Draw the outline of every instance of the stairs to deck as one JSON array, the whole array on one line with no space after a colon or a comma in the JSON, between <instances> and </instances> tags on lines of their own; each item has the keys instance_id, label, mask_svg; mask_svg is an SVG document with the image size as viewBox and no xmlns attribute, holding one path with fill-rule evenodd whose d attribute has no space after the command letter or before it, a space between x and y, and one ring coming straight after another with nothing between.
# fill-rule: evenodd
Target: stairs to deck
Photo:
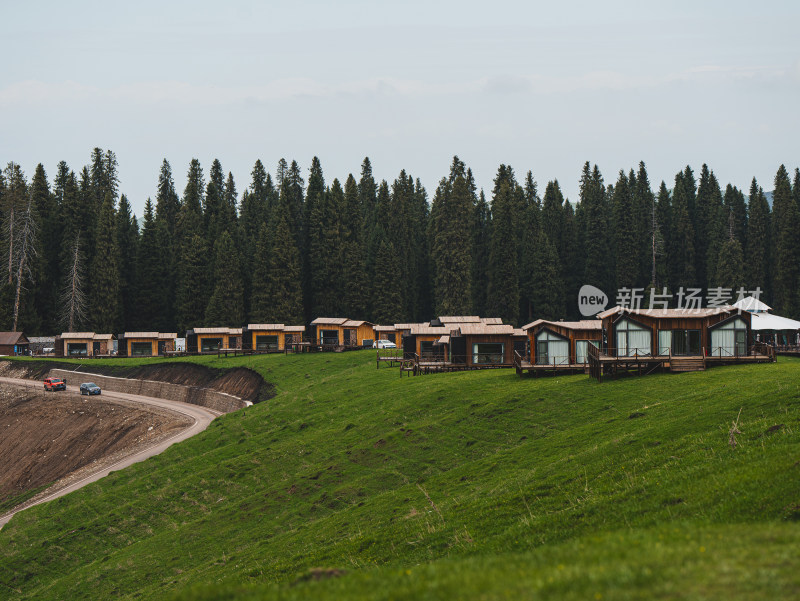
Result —
<instances>
[{"instance_id":1,"label":"stairs to deck","mask_svg":"<svg viewBox=\"0 0 800 601\"><path fill-rule=\"evenodd\" d=\"M700 356L678 357L670 357L670 371L675 373L701 371L705 371L705 364L704 357Z\"/></svg>"}]
</instances>

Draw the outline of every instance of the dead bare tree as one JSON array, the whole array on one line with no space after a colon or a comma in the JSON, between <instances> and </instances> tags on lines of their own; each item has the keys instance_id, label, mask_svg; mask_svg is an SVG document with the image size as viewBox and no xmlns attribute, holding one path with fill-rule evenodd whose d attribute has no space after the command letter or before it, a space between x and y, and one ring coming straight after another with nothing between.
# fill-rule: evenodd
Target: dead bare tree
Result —
<instances>
[{"instance_id":1,"label":"dead bare tree","mask_svg":"<svg viewBox=\"0 0 800 601\"><path fill-rule=\"evenodd\" d=\"M37 223L33 208L33 198L29 196L26 208L19 214L17 229L17 242L14 247L13 262L16 273L15 298L14 302L12 331L17 332L21 295L25 287L25 281L33 281L33 273L30 266L38 255L36 247Z\"/></svg>"},{"instance_id":2,"label":"dead bare tree","mask_svg":"<svg viewBox=\"0 0 800 601\"><path fill-rule=\"evenodd\" d=\"M85 322L88 304L84 288L83 272L84 268L84 260L80 248L80 235L79 232L76 236L64 288L61 295L62 307L61 321L66 332L73 332L80 325Z\"/></svg>"},{"instance_id":3,"label":"dead bare tree","mask_svg":"<svg viewBox=\"0 0 800 601\"><path fill-rule=\"evenodd\" d=\"M24 176L19 166L13 162L9 162L5 169L7 188L3 204L4 219L3 224L4 234L8 248L8 284L13 285L14 268L17 242L15 229L18 221L18 210L23 202L23 198L26 193L26 185Z\"/></svg>"}]
</instances>

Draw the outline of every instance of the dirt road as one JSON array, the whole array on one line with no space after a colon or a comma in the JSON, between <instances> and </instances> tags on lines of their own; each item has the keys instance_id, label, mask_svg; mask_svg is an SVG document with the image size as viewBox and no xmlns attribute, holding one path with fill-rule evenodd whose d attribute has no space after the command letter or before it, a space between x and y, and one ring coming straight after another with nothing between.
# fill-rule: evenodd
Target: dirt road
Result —
<instances>
[{"instance_id":1,"label":"dirt road","mask_svg":"<svg viewBox=\"0 0 800 601\"><path fill-rule=\"evenodd\" d=\"M0 517L0 528L8 522L14 514L28 507L60 497L102 478L112 471L116 471L160 453L173 444L186 439L204 430L221 413L201 406L149 397L117 392L104 391L100 397L93 397L93 400L101 399L104 403L123 404L129 406L133 403L145 409L172 412L184 417L190 425L170 434L157 442L128 454L118 453L112 463L100 461L97 469L85 469L78 479L54 485L57 490L46 491L25 504ZM0 378L0 383L19 387L30 392L43 390L42 382L12 378ZM70 385L67 392L79 393L79 386ZM64 393L54 392L46 394L59 395Z\"/></svg>"}]
</instances>

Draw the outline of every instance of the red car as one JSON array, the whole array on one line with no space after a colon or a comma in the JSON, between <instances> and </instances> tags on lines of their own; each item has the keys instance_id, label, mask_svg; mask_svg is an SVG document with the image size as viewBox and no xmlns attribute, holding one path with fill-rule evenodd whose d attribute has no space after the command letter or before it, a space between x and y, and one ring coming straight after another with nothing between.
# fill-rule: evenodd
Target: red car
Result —
<instances>
[{"instance_id":1,"label":"red car","mask_svg":"<svg viewBox=\"0 0 800 601\"><path fill-rule=\"evenodd\" d=\"M66 381L60 378L49 377L44 380L44 387L45 391L49 391L66 390Z\"/></svg>"}]
</instances>

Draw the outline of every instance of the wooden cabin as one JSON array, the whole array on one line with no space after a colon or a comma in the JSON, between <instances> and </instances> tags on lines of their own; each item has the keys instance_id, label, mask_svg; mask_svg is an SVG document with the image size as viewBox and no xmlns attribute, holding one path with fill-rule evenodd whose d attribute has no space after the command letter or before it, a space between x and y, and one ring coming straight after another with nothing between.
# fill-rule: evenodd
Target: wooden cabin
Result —
<instances>
[{"instance_id":1,"label":"wooden cabin","mask_svg":"<svg viewBox=\"0 0 800 601\"><path fill-rule=\"evenodd\" d=\"M111 334L98 334L91 332L66 332L55 338L55 356L60 357L81 357L110 356L114 350L115 337Z\"/></svg>"},{"instance_id":2,"label":"wooden cabin","mask_svg":"<svg viewBox=\"0 0 800 601\"><path fill-rule=\"evenodd\" d=\"M249 349L260 352L277 352L284 351L288 345L302 342L303 334L305 331L305 326L287 326L283 324L249 324L243 329L242 336L242 349Z\"/></svg>"},{"instance_id":3,"label":"wooden cabin","mask_svg":"<svg viewBox=\"0 0 800 601\"><path fill-rule=\"evenodd\" d=\"M528 359L532 366L581 366L587 363L588 344L591 344L599 348L602 343L602 320L584 320L568 322L564 321L549 321L540 319L524 326L523 330L527 332L529 352Z\"/></svg>"},{"instance_id":4,"label":"wooden cabin","mask_svg":"<svg viewBox=\"0 0 800 601\"><path fill-rule=\"evenodd\" d=\"M373 334L374 340L389 340L395 343L399 349L402 345L402 338L410 333L413 324L409 324L396 324L389 326L374 325L373 330Z\"/></svg>"},{"instance_id":5,"label":"wooden cabin","mask_svg":"<svg viewBox=\"0 0 800 601\"><path fill-rule=\"evenodd\" d=\"M197 328L187 331L186 336L186 351L189 353L215 353L222 349L242 349L242 328L215 327L213 328Z\"/></svg>"},{"instance_id":6,"label":"wooden cabin","mask_svg":"<svg viewBox=\"0 0 800 601\"><path fill-rule=\"evenodd\" d=\"M0 355L8 356L19 355L28 355L30 342L26 336L21 332L0 332Z\"/></svg>"},{"instance_id":7,"label":"wooden cabin","mask_svg":"<svg viewBox=\"0 0 800 601\"><path fill-rule=\"evenodd\" d=\"M177 333L141 332L126 332L118 336L118 342L119 356L134 357L163 356L167 353L175 351L176 347Z\"/></svg>"},{"instance_id":8,"label":"wooden cabin","mask_svg":"<svg viewBox=\"0 0 800 601\"><path fill-rule=\"evenodd\" d=\"M640 355L659 356L692 356L718 358L744 357L748 356L751 324L751 314L731 306L717 308L695 309L666 309L638 310L615 307L601 313L604 353L613 357L628 357Z\"/></svg>"},{"instance_id":9,"label":"wooden cabin","mask_svg":"<svg viewBox=\"0 0 800 601\"><path fill-rule=\"evenodd\" d=\"M52 355L55 351L55 337L29 337L29 350L34 355Z\"/></svg>"},{"instance_id":10,"label":"wooden cabin","mask_svg":"<svg viewBox=\"0 0 800 601\"><path fill-rule=\"evenodd\" d=\"M354 320L346 318L322 318L314 319L311 324L315 329L315 342L323 347L334 348L348 348L353 349L367 346L371 347L374 339L374 326L371 322Z\"/></svg>"},{"instance_id":11,"label":"wooden cabin","mask_svg":"<svg viewBox=\"0 0 800 601\"><path fill-rule=\"evenodd\" d=\"M422 360L433 361L449 361L449 348L450 342L449 337L454 328L442 326L432 326L426 322L417 324L411 324L408 334L402 337L402 346L405 357L410 358L416 355Z\"/></svg>"},{"instance_id":12,"label":"wooden cabin","mask_svg":"<svg viewBox=\"0 0 800 601\"><path fill-rule=\"evenodd\" d=\"M515 332L513 326L501 324L489 324L481 322L478 323L462 323L449 335L451 358L454 363L463 363L468 367L504 367L512 365L514 356Z\"/></svg>"}]
</instances>

